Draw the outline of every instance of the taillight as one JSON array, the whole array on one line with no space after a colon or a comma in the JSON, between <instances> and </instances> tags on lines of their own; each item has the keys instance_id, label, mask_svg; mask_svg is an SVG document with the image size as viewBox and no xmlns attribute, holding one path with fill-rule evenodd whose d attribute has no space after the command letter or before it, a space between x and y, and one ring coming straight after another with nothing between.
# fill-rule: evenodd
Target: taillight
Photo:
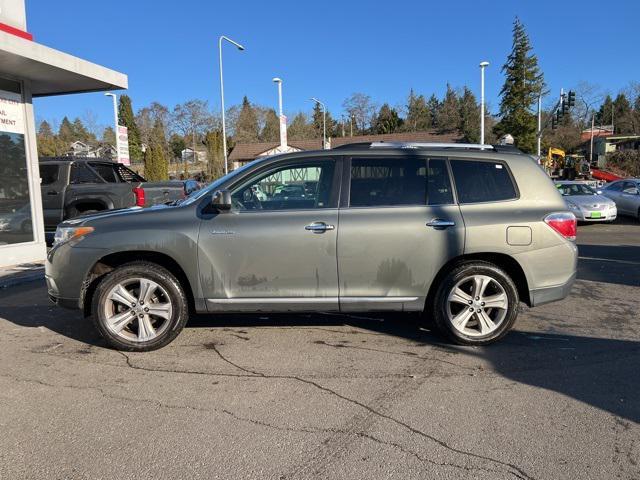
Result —
<instances>
[{"instance_id":1,"label":"taillight","mask_svg":"<svg viewBox=\"0 0 640 480\"><path fill-rule=\"evenodd\" d=\"M576 239L577 229L577 220L574 214L567 212L560 213L554 213L549 215L544 218L545 223L566 239L574 241Z\"/></svg>"},{"instance_id":2,"label":"taillight","mask_svg":"<svg viewBox=\"0 0 640 480\"><path fill-rule=\"evenodd\" d=\"M135 196L135 205L137 206L144 207L145 205L145 192L143 188L141 187L136 187L132 190Z\"/></svg>"}]
</instances>

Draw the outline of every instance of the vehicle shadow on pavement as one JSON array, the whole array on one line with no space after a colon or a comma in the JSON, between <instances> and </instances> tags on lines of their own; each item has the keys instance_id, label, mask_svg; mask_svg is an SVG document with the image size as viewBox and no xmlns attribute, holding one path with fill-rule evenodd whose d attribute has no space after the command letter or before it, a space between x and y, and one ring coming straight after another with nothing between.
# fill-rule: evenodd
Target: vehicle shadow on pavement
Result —
<instances>
[{"instance_id":1,"label":"vehicle shadow on pavement","mask_svg":"<svg viewBox=\"0 0 640 480\"><path fill-rule=\"evenodd\" d=\"M334 314L329 323L326 315L271 315L261 317L232 315L212 318L205 316L192 319L189 326L198 328L215 326L228 328L266 326L280 327L291 326L348 326L406 339L419 346L434 347L447 352L471 357L483 363L488 362L490 366L483 365L484 371L488 370L515 382L556 392L586 404L634 422L640 422L640 342L581 336L519 331L513 331L497 343L484 347L465 347L454 345L435 332L421 326L414 316L385 314L368 316ZM465 367L475 364L466 360Z\"/></svg>"},{"instance_id":2,"label":"vehicle shadow on pavement","mask_svg":"<svg viewBox=\"0 0 640 480\"><path fill-rule=\"evenodd\" d=\"M633 286L640 286L640 246L628 245L595 245L587 244L578 246L579 256L577 278L581 280L585 280Z\"/></svg>"},{"instance_id":3,"label":"vehicle shadow on pavement","mask_svg":"<svg viewBox=\"0 0 640 480\"><path fill-rule=\"evenodd\" d=\"M213 331L241 327L316 327L331 328L332 335L349 335L354 332L336 327L344 326L394 337L400 340L400 344L392 342L391 347L401 352L405 347L424 347L431 354L421 359L425 361L437 354L454 354L460 360L448 363L446 375L468 375L470 369L481 375L498 375L517 383L553 391L636 423L640 422L640 342L570 335L514 331L497 343L486 347L464 347L453 345L432 331L413 315L383 314L344 315L340 314L299 314L239 315L226 314L214 316L193 315L186 328L205 328ZM0 302L0 317L18 326L34 328L45 328L68 338L96 346L106 347L105 343L89 321L82 318L79 312L58 309L38 295L30 305L18 306ZM26 287L19 286L11 289L16 292ZM306 348L303 343L290 348ZM422 358L419 352L410 359ZM208 341L203 337L203 344Z\"/></svg>"}]
</instances>

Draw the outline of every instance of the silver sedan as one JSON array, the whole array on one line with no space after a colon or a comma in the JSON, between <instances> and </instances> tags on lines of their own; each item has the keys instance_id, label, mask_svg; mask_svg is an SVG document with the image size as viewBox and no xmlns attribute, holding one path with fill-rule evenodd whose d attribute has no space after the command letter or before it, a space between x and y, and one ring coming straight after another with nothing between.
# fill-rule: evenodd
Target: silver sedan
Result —
<instances>
[{"instance_id":1,"label":"silver sedan","mask_svg":"<svg viewBox=\"0 0 640 480\"><path fill-rule=\"evenodd\" d=\"M562 195L568 208L573 212L579 222L606 222L615 220L617 216L617 208L615 202L608 198L599 194L586 183L574 181L555 182L558 189Z\"/></svg>"},{"instance_id":2,"label":"silver sedan","mask_svg":"<svg viewBox=\"0 0 640 480\"><path fill-rule=\"evenodd\" d=\"M640 220L640 179L626 179L612 182L602 190L602 194L614 201L620 214L634 217Z\"/></svg>"}]
</instances>

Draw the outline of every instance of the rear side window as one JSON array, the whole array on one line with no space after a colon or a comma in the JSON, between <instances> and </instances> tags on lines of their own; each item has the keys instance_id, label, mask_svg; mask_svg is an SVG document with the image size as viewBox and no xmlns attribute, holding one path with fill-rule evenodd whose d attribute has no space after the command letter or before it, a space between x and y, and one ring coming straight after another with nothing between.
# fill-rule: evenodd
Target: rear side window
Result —
<instances>
[{"instance_id":1,"label":"rear side window","mask_svg":"<svg viewBox=\"0 0 640 480\"><path fill-rule=\"evenodd\" d=\"M41 185L50 185L56 183L59 177L59 165L53 165L41 164L39 168L41 181Z\"/></svg>"},{"instance_id":2,"label":"rear side window","mask_svg":"<svg viewBox=\"0 0 640 480\"><path fill-rule=\"evenodd\" d=\"M90 163L91 167L96 170L99 175L108 183L117 183L119 180L114 169L114 166L105 164L97 163Z\"/></svg>"},{"instance_id":3,"label":"rear side window","mask_svg":"<svg viewBox=\"0 0 640 480\"><path fill-rule=\"evenodd\" d=\"M102 183L102 181L97 177L95 173L88 168L85 164L81 163L73 163L71 167L71 178L70 182L74 184L93 183Z\"/></svg>"},{"instance_id":4,"label":"rear side window","mask_svg":"<svg viewBox=\"0 0 640 480\"><path fill-rule=\"evenodd\" d=\"M457 191L459 203L472 203L487 202L509 200L517 198L516 190L511 177L505 165L499 162L483 161L452 160L451 165Z\"/></svg>"},{"instance_id":5,"label":"rear side window","mask_svg":"<svg viewBox=\"0 0 640 480\"><path fill-rule=\"evenodd\" d=\"M426 205L427 184L426 177L427 171L425 158L411 157L383 158L372 157L370 158L353 158L351 164L350 207L357 207L416 205Z\"/></svg>"}]
</instances>

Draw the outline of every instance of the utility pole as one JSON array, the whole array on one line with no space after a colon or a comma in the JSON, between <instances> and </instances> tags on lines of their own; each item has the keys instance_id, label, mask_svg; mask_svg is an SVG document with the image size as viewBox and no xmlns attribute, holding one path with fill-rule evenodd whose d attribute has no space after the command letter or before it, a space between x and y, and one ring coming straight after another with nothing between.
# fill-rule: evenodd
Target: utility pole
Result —
<instances>
[{"instance_id":1,"label":"utility pole","mask_svg":"<svg viewBox=\"0 0 640 480\"><path fill-rule=\"evenodd\" d=\"M589 161L592 165L593 163L593 152L594 134L594 130L595 116L593 112L592 114L591 130L590 135L590 154Z\"/></svg>"}]
</instances>

